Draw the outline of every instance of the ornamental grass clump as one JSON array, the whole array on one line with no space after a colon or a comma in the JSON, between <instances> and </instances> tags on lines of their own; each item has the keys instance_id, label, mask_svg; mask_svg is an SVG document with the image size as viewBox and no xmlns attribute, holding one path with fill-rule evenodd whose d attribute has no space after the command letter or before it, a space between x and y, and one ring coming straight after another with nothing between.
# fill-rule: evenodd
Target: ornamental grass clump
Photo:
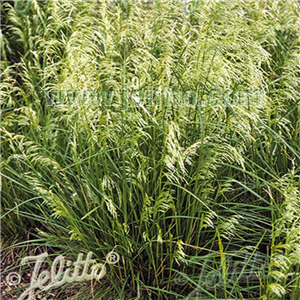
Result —
<instances>
[{"instance_id":1,"label":"ornamental grass clump","mask_svg":"<svg viewBox=\"0 0 300 300\"><path fill-rule=\"evenodd\" d=\"M53 256L63 255L75 260L79 253L92 251L100 263L112 249L122 257L117 264L107 266L106 277L80 288L74 283L68 284L74 292L73 299L299 299L299 173L300 169L299 42L299 5L298 1L69 1L32 1L2 1L1 70L2 121L1 132L2 220L3 252L19 251L26 256L27 249L46 249ZM67 296L52 289L48 293L56 293L57 300ZM17 297L21 291L9 292Z\"/></svg>"}]
</instances>

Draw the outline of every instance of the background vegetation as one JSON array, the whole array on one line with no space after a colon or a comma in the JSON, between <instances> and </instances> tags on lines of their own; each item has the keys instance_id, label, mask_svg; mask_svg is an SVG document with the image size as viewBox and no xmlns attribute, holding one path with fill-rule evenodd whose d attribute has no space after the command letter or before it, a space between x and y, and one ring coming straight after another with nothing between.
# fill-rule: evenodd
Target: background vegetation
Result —
<instances>
[{"instance_id":1,"label":"background vegetation","mask_svg":"<svg viewBox=\"0 0 300 300\"><path fill-rule=\"evenodd\" d=\"M2 252L4 256L13 251L20 253L18 258L37 253L43 248L53 255L63 254L74 260L78 254L93 251L100 262L113 249L123 257L118 264L110 268L102 280L75 292L73 299L299 299L300 295L300 78L299 64L300 6L298 1L81 1L2 1L1 68L2 124L1 128L2 224ZM56 299L66 299L66 295L57 294ZM21 291L9 292L14 298Z\"/></svg>"}]
</instances>

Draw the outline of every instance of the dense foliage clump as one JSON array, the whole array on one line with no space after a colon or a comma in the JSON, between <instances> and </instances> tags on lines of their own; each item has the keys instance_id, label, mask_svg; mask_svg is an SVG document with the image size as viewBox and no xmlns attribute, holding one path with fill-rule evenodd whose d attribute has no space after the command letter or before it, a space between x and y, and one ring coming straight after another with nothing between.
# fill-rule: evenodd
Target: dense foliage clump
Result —
<instances>
[{"instance_id":1,"label":"dense foliage clump","mask_svg":"<svg viewBox=\"0 0 300 300\"><path fill-rule=\"evenodd\" d=\"M54 255L62 254L74 259L79 253L92 251L100 262L109 251L115 251L122 257L118 264L108 267L106 276L101 280L83 288L71 299L300 299L300 90L300 6L297 0L196 1L43 1L1 1L1 106L2 243L3 253L24 250L41 247Z\"/></svg>"}]
</instances>

